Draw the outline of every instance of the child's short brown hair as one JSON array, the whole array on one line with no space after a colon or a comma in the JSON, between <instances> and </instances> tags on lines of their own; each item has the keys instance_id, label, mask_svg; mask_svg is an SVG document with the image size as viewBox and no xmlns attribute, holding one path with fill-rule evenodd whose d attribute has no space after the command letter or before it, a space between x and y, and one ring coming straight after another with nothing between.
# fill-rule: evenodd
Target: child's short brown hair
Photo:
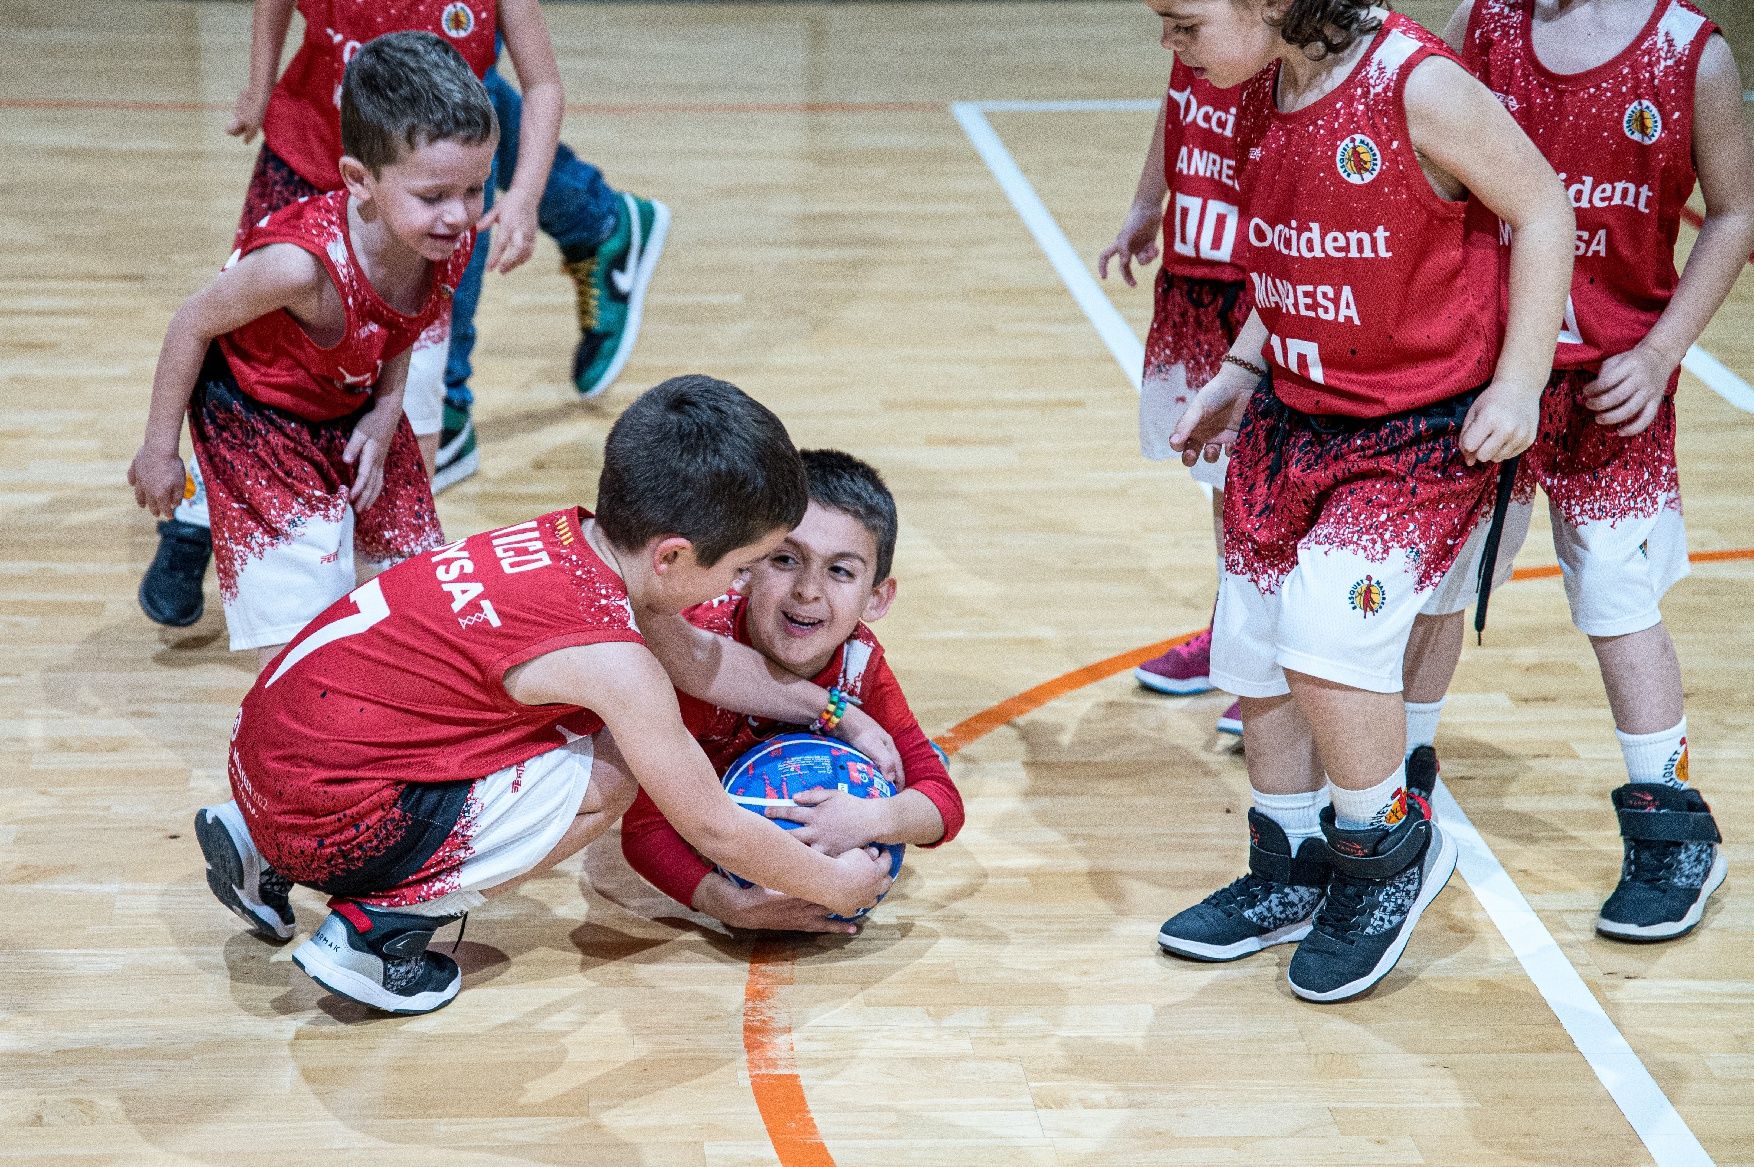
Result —
<instances>
[{"instance_id":1,"label":"child's short brown hair","mask_svg":"<svg viewBox=\"0 0 1754 1167\"><path fill-rule=\"evenodd\" d=\"M473 145L494 139L499 129L490 97L459 53L435 34L422 31L398 31L378 37L364 45L347 65L341 93L340 118L343 151L377 174L410 151L433 141L454 140Z\"/></svg>"},{"instance_id":2,"label":"child's short brown hair","mask_svg":"<svg viewBox=\"0 0 1754 1167\"><path fill-rule=\"evenodd\" d=\"M777 530L789 530L800 522L809 503L804 468L783 424L771 411L728 382L697 374L672 378L641 394L615 422L606 441L595 516L602 531L616 547L633 550L660 536L679 535L691 541L697 562L709 568L730 551L750 545Z\"/></svg>"}]
</instances>

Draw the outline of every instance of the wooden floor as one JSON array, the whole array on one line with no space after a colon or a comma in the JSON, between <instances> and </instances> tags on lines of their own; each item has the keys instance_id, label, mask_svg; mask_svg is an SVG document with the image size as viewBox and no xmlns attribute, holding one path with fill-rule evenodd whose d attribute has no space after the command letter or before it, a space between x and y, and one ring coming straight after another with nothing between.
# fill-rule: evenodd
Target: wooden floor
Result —
<instances>
[{"instance_id":1,"label":"wooden floor","mask_svg":"<svg viewBox=\"0 0 1754 1167\"><path fill-rule=\"evenodd\" d=\"M1216 968L1165 960L1152 943L1158 922L1241 869L1242 761L1210 732L1224 698L1158 699L1121 676L1077 688L962 748L953 765L971 812L957 844L912 858L900 888L855 941L752 946L666 912L606 845L472 917L463 997L426 1019L373 1021L325 996L278 951L241 935L206 891L188 821L197 805L223 797L225 735L253 663L227 654L219 610L180 633L145 622L133 597L154 536L121 480L139 440L153 361L167 316L224 258L253 152L221 133L244 72L249 13L243 4L0 2L0 393L0 1162L111 1163L930 1165L1754 1163L1754 722L1749 560L1702 563L1666 604L1687 677L1695 775L1726 833L1732 874L1695 937L1651 949L1607 944L1590 931L1620 854L1606 795L1621 769L1592 661L1551 578L1512 585L1495 605L1487 644L1466 654L1441 735L1446 780L1552 941L1535 963L1582 976L1568 1018L1598 1006L1637 1057L1572 1039L1471 886L1459 878L1427 915L1398 971L1366 1000L1314 1008L1288 994L1283 951ZM841 444L883 467L901 499L900 603L879 629L927 730L936 734L1036 684L1204 623L1213 585L1205 502L1180 473L1136 457L1133 391L949 112L958 99L1155 98L1168 66L1140 4L591 5L548 8L571 102L565 137L620 185L670 202L676 222L635 359L613 393L581 405L567 384L572 300L552 249L485 292L478 378L484 470L439 504L453 535L590 499L604 430L635 389L691 369L730 377L780 410L800 444ZM990 121L1081 256L1092 258L1121 220L1151 127L1149 113L994 113ZM1683 379L1681 454L1695 551L1754 548L1747 416L1690 376ZM1675 1108L1665 1136L1642 1143L1591 1065L1619 1081L1640 1061ZM1703 346L1754 380L1754 276L1745 276ZM1754 20L1741 0L1707 0L1729 23L1745 67L1754 61ZM1114 287L1115 304L1142 333L1148 297ZM1523 562L1551 563L1542 527ZM301 926L315 926L321 906L300 892ZM1425 0L1412 13L1439 22L1449 6Z\"/></svg>"}]
</instances>

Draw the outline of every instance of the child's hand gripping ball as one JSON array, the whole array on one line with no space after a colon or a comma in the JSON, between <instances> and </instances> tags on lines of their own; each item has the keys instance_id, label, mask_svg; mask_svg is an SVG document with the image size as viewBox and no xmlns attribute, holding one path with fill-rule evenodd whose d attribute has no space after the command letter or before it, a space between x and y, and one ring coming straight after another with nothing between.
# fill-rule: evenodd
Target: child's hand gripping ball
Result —
<instances>
[{"instance_id":1,"label":"child's hand gripping ball","mask_svg":"<svg viewBox=\"0 0 1754 1167\"><path fill-rule=\"evenodd\" d=\"M795 796L805 790L836 790L856 798L891 798L897 791L869 757L841 741L805 733L779 735L751 749L728 768L722 784L734 802L764 817L772 807L798 807ZM878 845L888 858L890 875L893 879L901 868L905 845ZM720 872L739 886L750 887L752 883L722 868ZM775 822L784 829L797 829L801 824L776 817ZM867 912L861 912L846 919L861 919Z\"/></svg>"}]
</instances>

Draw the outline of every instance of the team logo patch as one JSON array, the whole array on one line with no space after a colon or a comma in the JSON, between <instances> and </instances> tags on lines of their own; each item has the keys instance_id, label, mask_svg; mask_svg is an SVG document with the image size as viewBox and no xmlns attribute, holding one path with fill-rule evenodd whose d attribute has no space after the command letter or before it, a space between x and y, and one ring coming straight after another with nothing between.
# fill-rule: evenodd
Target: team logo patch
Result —
<instances>
[{"instance_id":1,"label":"team logo patch","mask_svg":"<svg viewBox=\"0 0 1754 1167\"><path fill-rule=\"evenodd\" d=\"M1382 583L1367 575L1352 586L1349 595L1350 607L1366 618L1382 610L1386 603L1386 589Z\"/></svg>"},{"instance_id":2,"label":"team logo patch","mask_svg":"<svg viewBox=\"0 0 1754 1167\"><path fill-rule=\"evenodd\" d=\"M1679 747L1665 765L1664 780L1676 784L1685 785L1689 779L1689 753L1686 738L1683 737Z\"/></svg>"},{"instance_id":3,"label":"team logo patch","mask_svg":"<svg viewBox=\"0 0 1754 1167\"><path fill-rule=\"evenodd\" d=\"M470 34L475 29L475 16L469 5L458 0L446 6L441 17L441 26L444 32L453 39L460 39Z\"/></svg>"},{"instance_id":4,"label":"team logo patch","mask_svg":"<svg viewBox=\"0 0 1754 1167\"><path fill-rule=\"evenodd\" d=\"M1662 135L1662 118L1657 108L1650 101L1641 99L1632 103L1627 109L1623 119L1623 129L1628 137L1642 144L1649 145L1653 143Z\"/></svg>"},{"instance_id":5,"label":"team logo patch","mask_svg":"<svg viewBox=\"0 0 1754 1167\"><path fill-rule=\"evenodd\" d=\"M1386 808L1381 815L1382 825L1394 827L1406 817L1407 809L1407 791L1403 788L1398 788L1395 792Z\"/></svg>"},{"instance_id":6,"label":"team logo patch","mask_svg":"<svg viewBox=\"0 0 1754 1167\"><path fill-rule=\"evenodd\" d=\"M1341 176L1351 183L1358 185L1369 183L1380 173L1382 166L1382 155L1376 143L1365 134L1353 134L1339 144L1336 157L1337 168Z\"/></svg>"}]
</instances>

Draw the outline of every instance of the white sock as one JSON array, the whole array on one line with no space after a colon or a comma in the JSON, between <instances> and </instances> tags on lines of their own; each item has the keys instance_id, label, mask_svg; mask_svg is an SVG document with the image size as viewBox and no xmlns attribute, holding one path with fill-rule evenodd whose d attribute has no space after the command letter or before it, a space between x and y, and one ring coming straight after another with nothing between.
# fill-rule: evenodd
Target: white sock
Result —
<instances>
[{"instance_id":1,"label":"white sock","mask_svg":"<svg viewBox=\"0 0 1754 1167\"><path fill-rule=\"evenodd\" d=\"M1330 783L1329 791L1338 826L1345 829L1358 830L1389 822L1391 810L1398 805L1404 813L1405 797L1405 762L1378 784L1362 790L1349 790Z\"/></svg>"},{"instance_id":2,"label":"white sock","mask_svg":"<svg viewBox=\"0 0 1754 1167\"><path fill-rule=\"evenodd\" d=\"M1444 702L1441 698L1435 702L1427 703L1404 702L1406 721L1406 747L1403 755L1409 754L1419 746L1434 746L1435 736Z\"/></svg>"},{"instance_id":3,"label":"white sock","mask_svg":"<svg viewBox=\"0 0 1754 1167\"><path fill-rule=\"evenodd\" d=\"M1677 725L1668 730L1639 735L1626 734L1616 729L1630 781L1667 784L1678 788L1685 785L1688 779L1688 748L1686 736L1687 725L1684 717Z\"/></svg>"},{"instance_id":4,"label":"white sock","mask_svg":"<svg viewBox=\"0 0 1754 1167\"><path fill-rule=\"evenodd\" d=\"M1271 819L1284 831L1294 857L1303 841L1320 835L1320 812L1329 803L1326 788L1319 788L1311 792L1277 795L1252 791L1254 805L1262 814Z\"/></svg>"}]
</instances>

